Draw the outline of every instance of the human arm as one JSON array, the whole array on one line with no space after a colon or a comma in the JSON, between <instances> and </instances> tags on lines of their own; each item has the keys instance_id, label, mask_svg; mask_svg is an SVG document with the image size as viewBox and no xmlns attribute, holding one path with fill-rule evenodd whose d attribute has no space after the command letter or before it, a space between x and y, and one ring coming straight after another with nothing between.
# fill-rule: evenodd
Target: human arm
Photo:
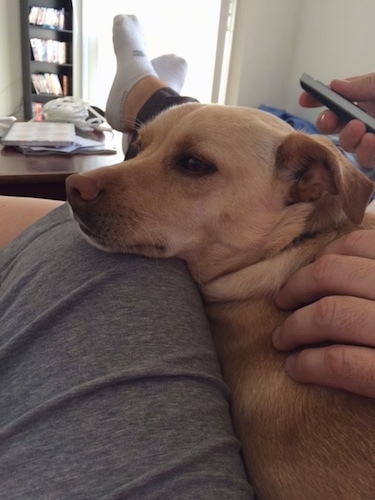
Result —
<instances>
[{"instance_id":1,"label":"human arm","mask_svg":"<svg viewBox=\"0 0 375 500\"><path fill-rule=\"evenodd\" d=\"M60 205L64 202L55 200L12 196L0 196L0 248L2 248L17 236L25 229L52 210Z\"/></svg>"},{"instance_id":2,"label":"human arm","mask_svg":"<svg viewBox=\"0 0 375 500\"><path fill-rule=\"evenodd\" d=\"M288 280L276 299L277 306L287 310L298 308L274 333L273 340L275 347L282 351L294 351L286 362L286 368L291 377L298 381L343 389L366 396L375 398L375 231L367 230L354 232L334 242L322 251L314 263L301 269ZM295 351L299 346L304 346L302 350Z\"/></svg>"},{"instance_id":3,"label":"human arm","mask_svg":"<svg viewBox=\"0 0 375 500\"><path fill-rule=\"evenodd\" d=\"M375 135L371 133L367 133L364 124L358 120L353 120L346 124L340 120L331 110L324 110L317 118L316 124L320 132L326 134L339 134L340 143L345 150L356 154L358 162L364 167L371 168L375 166ZM334 80L329 84L330 88L351 101L355 102L370 115L375 117L375 72L342 80ZM305 92L300 95L299 102L302 107L317 107L322 105L318 101Z\"/></svg>"}]
</instances>

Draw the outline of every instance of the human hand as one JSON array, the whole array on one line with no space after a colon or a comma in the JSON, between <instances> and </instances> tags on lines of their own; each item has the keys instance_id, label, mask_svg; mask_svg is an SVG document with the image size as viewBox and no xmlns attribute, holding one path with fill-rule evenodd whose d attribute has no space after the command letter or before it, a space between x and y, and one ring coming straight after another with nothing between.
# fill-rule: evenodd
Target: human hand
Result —
<instances>
[{"instance_id":1,"label":"human hand","mask_svg":"<svg viewBox=\"0 0 375 500\"><path fill-rule=\"evenodd\" d=\"M290 351L304 347L287 357L286 368L290 376L297 381L342 389L368 397L375 397L375 230L362 230L351 233L332 243L324 249L313 263L301 269L289 278L276 298L276 303L280 308L288 310L303 306L290 315L282 325L274 332L273 339L274 346L280 351ZM321 344L329 341L329 345L314 347L314 344Z\"/></svg>"},{"instance_id":2,"label":"human hand","mask_svg":"<svg viewBox=\"0 0 375 500\"><path fill-rule=\"evenodd\" d=\"M321 133L328 134L334 134L339 133L340 144L345 150L356 154L357 159L361 166L369 168L375 167L375 134L366 132L365 124L358 120L353 120L348 123L342 122L331 110L324 110L318 117L316 123L317 127ZM329 86L330 88L351 101L355 102L363 109L372 116L375 117L375 73L371 73L364 75L350 78L343 80L333 80ZM300 95L299 102L302 107L317 107L322 105L308 93L304 92Z\"/></svg>"}]
</instances>

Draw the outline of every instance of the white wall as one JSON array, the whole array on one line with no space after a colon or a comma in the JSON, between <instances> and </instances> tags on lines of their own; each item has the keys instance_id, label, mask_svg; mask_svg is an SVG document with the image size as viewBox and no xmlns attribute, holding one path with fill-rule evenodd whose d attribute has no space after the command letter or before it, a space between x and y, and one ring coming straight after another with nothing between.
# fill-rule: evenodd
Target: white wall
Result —
<instances>
[{"instance_id":1,"label":"white wall","mask_svg":"<svg viewBox=\"0 0 375 500\"><path fill-rule=\"evenodd\" d=\"M244 106L257 106L261 104L266 104L280 108L285 102L295 44L297 43L298 23L300 12L300 0L237 0L237 8L229 78L226 103L231 104L238 104Z\"/></svg>"},{"instance_id":2,"label":"white wall","mask_svg":"<svg viewBox=\"0 0 375 500\"><path fill-rule=\"evenodd\" d=\"M300 74L305 71L325 82L334 77L343 77L375 70L375 0L238 0L235 34L232 47L232 58L227 97L227 103L251 106L265 104L281 108L314 121L316 111L304 110L298 106L298 96L300 92L298 81ZM19 11L19 0L0 0L0 116L12 113L22 101Z\"/></svg>"},{"instance_id":3,"label":"white wall","mask_svg":"<svg viewBox=\"0 0 375 500\"><path fill-rule=\"evenodd\" d=\"M318 111L314 110L305 110L298 105L298 97L300 93L299 78L302 73L306 72L326 83L335 77L345 77L375 70L375 0L238 0L238 12L232 49L233 50L227 96L227 103L256 107L263 104L285 109L289 112L313 121Z\"/></svg>"},{"instance_id":4,"label":"white wall","mask_svg":"<svg viewBox=\"0 0 375 500\"><path fill-rule=\"evenodd\" d=\"M20 24L19 1L11 0L0 0L0 98L0 116L5 115L9 115L15 111L21 104L22 94L21 58L20 37Z\"/></svg>"},{"instance_id":5,"label":"white wall","mask_svg":"<svg viewBox=\"0 0 375 500\"><path fill-rule=\"evenodd\" d=\"M375 0L301 0L301 15L299 21L298 43L295 48L295 52L291 69L285 106L290 111L308 119L314 119L318 111L304 110L297 103L297 97L300 92L298 80L301 73L306 72L326 83L335 77L343 78L370 72L375 70Z\"/></svg>"}]
</instances>

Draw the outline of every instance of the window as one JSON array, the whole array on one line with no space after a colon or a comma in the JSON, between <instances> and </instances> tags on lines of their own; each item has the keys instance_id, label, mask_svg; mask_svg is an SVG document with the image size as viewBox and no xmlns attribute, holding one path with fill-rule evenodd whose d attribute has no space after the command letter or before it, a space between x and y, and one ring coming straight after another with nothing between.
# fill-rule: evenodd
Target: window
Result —
<instances>
[{"instance_id":1,"label":"window","mask_svg":"<svg viewBox=\"0 0 375 500\"><path fill-rule=\"evenodd\" d=\"M112 43L112 19L118 14L135 14L139 18L145 34L147 53L151 59L162 54L174 53L185 58L188 63L188 74L181 93L195 97L202 102L224 102L224 98L235 4L235 0L188 0L184 1L167 0L107 0L101 10L90 0L81 0L81 17L82 55L81 95L87 101L104 109L107 97L116 69L116 63Z\"/></svg>"}]
</instances>

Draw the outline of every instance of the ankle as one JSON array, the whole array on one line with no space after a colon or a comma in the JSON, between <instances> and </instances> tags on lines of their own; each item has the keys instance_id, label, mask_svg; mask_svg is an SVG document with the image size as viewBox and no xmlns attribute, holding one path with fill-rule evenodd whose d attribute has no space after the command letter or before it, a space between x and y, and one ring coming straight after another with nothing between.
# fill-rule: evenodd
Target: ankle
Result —
<instances>
[{"instance_id":1,"label":"ankle","mask_svg":"<svg viewBox=\"0 0 375 500\"><path fill-rule=\"evenodd\" d=\"M154 93L167 86L164 82L157 77L153 76L147 76L140 80L129 90L124 103L123 114L123 118L125 126L125 131L128 132L134 131L137 127L136 119L139 112L143 106Z\"/></svg>"}]
</instances>

